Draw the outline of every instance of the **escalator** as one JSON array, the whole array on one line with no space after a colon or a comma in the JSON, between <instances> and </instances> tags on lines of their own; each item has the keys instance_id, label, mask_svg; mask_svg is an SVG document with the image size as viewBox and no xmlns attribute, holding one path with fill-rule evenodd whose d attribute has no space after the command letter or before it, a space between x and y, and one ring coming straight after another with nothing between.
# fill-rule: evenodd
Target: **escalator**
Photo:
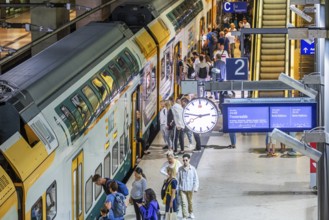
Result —
<instances>
[{"instance_id":1,"label":"escalator","mask_svg":"<svg viewBox=\"0 0 329 220\"><path fill-rule=\"evenodd\" d=\"M252 61L253 63L252 80L277 80L280 73L282 72L289 73L289 43L287 35L283 34L264 34L262 35L257 35L254 42L254 58ZM287 0L257 0L257 7L255 27L258 28L286 28L289 16L289 4ZM282 97L285 95L285 91L259 91L255 95L258 97Z\"/></svg>"}]
</instances>

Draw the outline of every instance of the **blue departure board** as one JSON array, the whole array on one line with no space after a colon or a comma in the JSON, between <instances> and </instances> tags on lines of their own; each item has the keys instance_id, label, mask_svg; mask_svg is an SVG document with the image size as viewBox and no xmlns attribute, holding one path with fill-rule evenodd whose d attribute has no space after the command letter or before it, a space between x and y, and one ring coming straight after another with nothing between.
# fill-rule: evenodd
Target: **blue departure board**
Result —
<instances>
[{"instance_id":1,"label":"blue departure board","mask_svg":"<svg viewBox=\"0 0 329 220\"><path fill-rule=\"evenodd\" d=\"M311 102L309 103L299 103L292 103L224 103L222 107L223 119L223 132L270 132L275 128L279 128L284 131L297 132L311 129L316 127L316 103Z\"/></svg>"},{"instance_id":2,"label":"blue departure board","mask_svg":"<svg viewBox=\"0 0 329 220\"><path fill-rule=\"evenodd\" d=\"M228 129L267 129L269 126L269 114L268 107L257 107L250 106L246 107L228 107L227 110L227 117Z\"/></svg>"}]
</instances>

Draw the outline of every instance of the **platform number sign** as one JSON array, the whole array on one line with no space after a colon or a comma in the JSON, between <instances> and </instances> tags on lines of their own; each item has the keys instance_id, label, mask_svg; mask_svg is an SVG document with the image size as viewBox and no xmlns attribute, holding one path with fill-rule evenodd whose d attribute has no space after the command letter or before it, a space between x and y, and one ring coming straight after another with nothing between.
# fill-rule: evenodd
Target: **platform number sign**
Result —
<instances>
[{"instance_id":1,"label":"platform number sign","mask_svg":"<svg viewBox=\"0 0 329 220\"><path fill-rule=\"evenodd\" d=\"M227 80L248 80L248 58L227 58L226 61L227 76Z\"/></svg>"}]
</instances>

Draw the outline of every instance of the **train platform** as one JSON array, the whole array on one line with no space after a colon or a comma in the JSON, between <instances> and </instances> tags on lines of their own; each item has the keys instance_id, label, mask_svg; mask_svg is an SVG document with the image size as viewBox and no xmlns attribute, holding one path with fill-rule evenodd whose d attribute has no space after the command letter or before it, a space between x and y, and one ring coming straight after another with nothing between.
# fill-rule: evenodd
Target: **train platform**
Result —
<instances>
[{"instance_id":1,"label":"train platform","mask_svg":"<svg viewBox=\"0 0 329 220\"><path fill-rule=\"evenodd\" d=\"M202 153L192 153L192 149L187 149L191 154L191 164L197 167L200 184L199 191L194 194L194 209L195 219L206 220L242 220L317 220L317 195L309 188L310 176L310 159L302 155L291 157L286 153L278 153L277 157L267 157L265 151L265 134L237 134L237 149L226 148L229 144L229 135L215 131L202 136ZM148 187L155 189L161 210L165 210L160 197L161 186L165 178L160 172L160 168L166 160L165 150L162 150L163 142L160 132L150 147L151 154L144 156L138 166L142 168L147 178ZM133 206L129 204L125 220L135 219ZM127 188L131 188L134 177L133 174L127 182ZM179 212L178 219L182 218L181 212ZM177 158L182 162L182 157Z\"/></svg>"}]
</instances>

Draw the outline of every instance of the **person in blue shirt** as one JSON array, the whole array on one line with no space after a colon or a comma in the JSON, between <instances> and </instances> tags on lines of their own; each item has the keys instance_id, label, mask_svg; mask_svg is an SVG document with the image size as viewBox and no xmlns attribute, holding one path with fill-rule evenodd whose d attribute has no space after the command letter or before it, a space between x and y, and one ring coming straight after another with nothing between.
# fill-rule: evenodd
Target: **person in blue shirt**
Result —
<instances>
[{"instance_id":1,"label":"person in blue shirt","mask_svg":"<svg viewBox=\"0 0 329 220\"><path fill-rule=\"evenodd\" d=\"M144 220L161 220L157 217L159 217L159 210L160 208L158 202L157 202L155 193L153 189L149 188L150 189L146 189L144 195L145 203L139 203L137 204L139 208L140 212L143 217Z\"/></svg>"},{"instance_id":2,"label":"person in blue shirt","mask_svg":"<svg viewBox=\"0 0 329 220\"><path fill-rule=\"evenodd\" d=\"M115 218L113 209L114 211L115 194L116 194L118 190L118 186L116 182L114 181L112 181L109 186L109 189L111 193L106 197L105 206L109 211L107 216L109 220L124 220L124 216L116 217Z\"/></svg>"}]
</instances>

